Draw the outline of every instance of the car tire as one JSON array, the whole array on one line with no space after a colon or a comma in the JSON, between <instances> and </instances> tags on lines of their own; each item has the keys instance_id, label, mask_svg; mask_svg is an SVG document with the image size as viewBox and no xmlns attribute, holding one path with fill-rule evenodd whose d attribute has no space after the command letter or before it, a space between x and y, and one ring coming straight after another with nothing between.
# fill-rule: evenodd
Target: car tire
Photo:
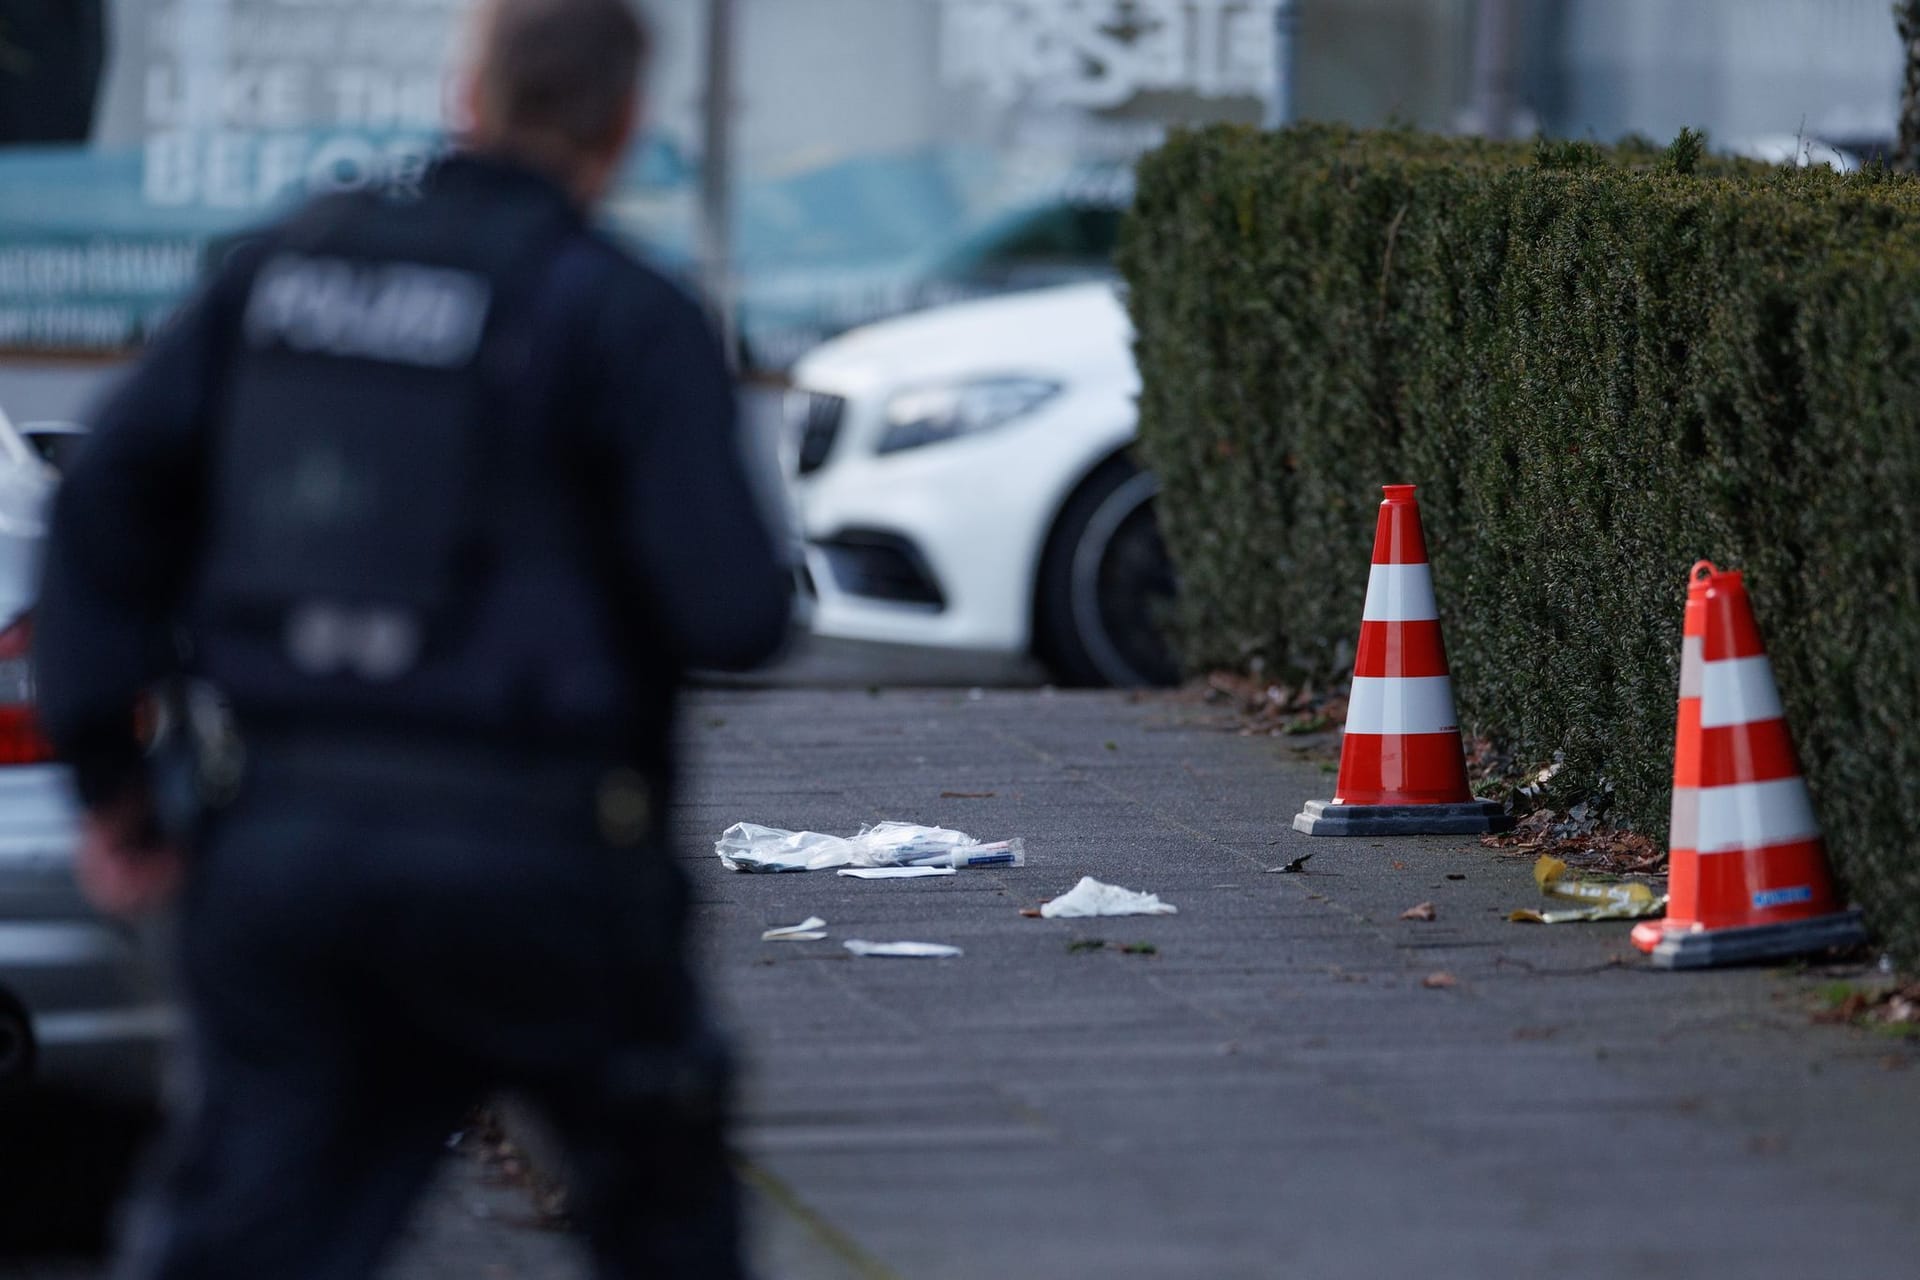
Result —
<instances>
[{"instance_id":1,"label":"car tire","mask_svg":"<svg viewBox=\"0 0 1920 1280\"><path fill-rule=\"evenodd\" d=\"M1049 536L1035 587L1035 650L1061 683L1069 685L1134 687L1173 684L1179 679L1179 666L1157 623L1176 592L1176 580L1154 519L1153 504L1158 491L1157 479L1120 455L1096 468L1067 499Z\"/></svg>"}]
</instances>

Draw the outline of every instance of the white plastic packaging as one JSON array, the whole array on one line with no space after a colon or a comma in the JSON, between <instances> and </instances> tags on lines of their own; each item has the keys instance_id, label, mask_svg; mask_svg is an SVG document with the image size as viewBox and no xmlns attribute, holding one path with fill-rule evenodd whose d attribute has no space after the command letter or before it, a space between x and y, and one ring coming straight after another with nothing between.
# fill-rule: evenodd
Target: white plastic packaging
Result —
<instances>
[{"instance_id":1,"label":"white plastic packaging","mask_svg":"<svg viewBox=\"0 0 1920 1280\"><path fill-rule=\"evenodd\" d=\"M762 933L762 941L814 941L827 939L828 935L825 931L826 921L818 916L812 916L799 924L769 928Z\"/></svg>"},{"instance_id":2,"label":"white plastic packaging","mask_svg":"<svg viewBox=\"0 0 1920 1280\"><path fill-rule=\"evenodd\" d=\"M836 871L836 876L867 880L890 879L907 879L957 875L956 868L921 865L903 867L844 867Z\"/></svg>"},{"instance_id":3,"label":"white plastic packaging","mask_svg":"<svg viewBox=\"0 0 1920 1280\"><path fill-rule=\"evenodd\" d=\"M1025 866L1024 842L1018 839L985 844L962 831L897 822L884 822L864 829L852 839L854 864L860 866L949 866L958 868L995 865Z\"/></svg>"},{"instance_id":4,"label":"white plastic packaging","mask_svg":"<svg viewBox=\"0 0 1920 1280\"><path fill-rule=\"evenodd\" d=\"M863 828L852 840L854 865L879 866L933 865L956 850L977 844L974 838L961 831L890 821Z\"/></svg>"},{"instance_id":5,"label":"white plastic packaging","mask_svg":"<svg viewBox=\"0 0 1920 1280\"><path fill-rule=\"evenodd\" d=\"M891 958L950 958L962 956L963 952L961 948L945 944L905 941L878 943L856 939L844 941L843 946L855 956Z\"/></svg>"},{"instance_id":6,"label":"white plastic packaging","mask_svg":"<svg viewBox=\"0 0 1920 1280\"><path fill-rule=\"evenodd\" d=\"M969 846L931 858L917 860L913 865L930 866L951 866L957 868L1002 866L1025 867L1024 841L1017 837L1010 840Z\"/></svg>"},{"instance_id":7,"label":"white plastic packaging","mask_svg":"<svg viewBox=\"0 0 1920 1280\"><path fill-rule=\"evenodd\" d=\"M714 848L728 870L762 873L822 870L848 865L853 859L853 844L844 838L808 831L795 832L749 823L736 823L725 831Z\"/></svg>"},{"instance_id":8,"label":"white plastic packaging","mask_svg":"<svg viewBox=\"0 0 1920 1280\"><path fill-rule=\"evenodd\" d=\"M1026 864L1024 844L1019 838L985 844L962 831L897 822L881 822L847 838L811 831L796 832L749 823L736 823L725 831L714 848L728 870L759 873L824 870L850 866L867 868L912 867L956 868L1007 866L1020 867Z\"/></svg>"}]
</instances>

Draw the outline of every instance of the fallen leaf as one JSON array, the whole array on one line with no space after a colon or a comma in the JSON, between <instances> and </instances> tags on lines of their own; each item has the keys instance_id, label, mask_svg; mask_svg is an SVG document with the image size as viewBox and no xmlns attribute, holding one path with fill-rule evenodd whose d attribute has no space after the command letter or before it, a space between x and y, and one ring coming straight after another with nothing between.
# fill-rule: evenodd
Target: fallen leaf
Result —
<instances>
[{"instance_id":1,"label":"fallen leaf","mask_svg":"<svg viewBox=\"0 0 1920 1280\"><path fill-rule=\"evenodd\" d=\"M1814 1020L1821 1022L1848 1023L1853 1021L1864 1012L1870 1002L1868 995L1862 991L1854 990L1846 995L1829 1009L1814 1015Z\"/></svg>"},{"instance_id":2,"label":"fallen leaf","mask_svg":"<svg viewBox=\"0 0 1920 1280\"><path fill-rule=\"evenodd\" d=\"M941 799L979 799L994 798L998 792L990 791L971 792L965 791L944 790L940 794Z\"/></svg>"},{"instance_id":3,"label":"fallen leaf","mask_svg":"<svg viewBox=\"0 0 1920 1280\"><path fill-rule=\"evenodd\" d=\"M1405 861L1394 860L1391 864L1392 869L1399 871L1403 871L1408 869L1408 865Z\"/></svg>"},{"instance_id":4,"label":"fallen leaf","mask_svg":"<svg viewBox=\"0 0 1920 1280\"><path fill-rule=\"evenodd\" d=\"M1043 912L1037 908L1023 908L1020 912L1020 916L1031 918L1043 918Z\"/></svg>"},{"instance_id":5,"label":"fallen leaf","mask_svg":"<svg viewBox=\"0 0 1920 1280\"><path fill-rule=\"evenodd\" d=\"M1434 921L1437 917L1437 911L1431 902L1423 902L1401 913L1400 918L1404 920L1423 921Z\"/></svg>"},{"instance_id":6,"label":"fallen leaf","mask_svg":"<svg viewBox=\"0 0 1920 1280\"><path fill-rule=\"evenodd\" d=\"M1457 985L1457 979L1449 973L1442 971L1429 974L1422 982L1423 988L1432 989L1440 989L1451 988Z\"/></svg>"}]
</instances>

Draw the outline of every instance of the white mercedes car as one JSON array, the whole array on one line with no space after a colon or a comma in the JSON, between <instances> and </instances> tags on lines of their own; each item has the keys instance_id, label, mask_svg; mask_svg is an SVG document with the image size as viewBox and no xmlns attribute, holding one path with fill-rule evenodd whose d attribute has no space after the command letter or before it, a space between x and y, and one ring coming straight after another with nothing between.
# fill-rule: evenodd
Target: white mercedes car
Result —
<instances>
[{"instance_id":1,"label":"white mercedes car","mask_svg":"<svg viewBox=\"0 0 1920 1280\"><path fill-rule=\"evenodd\" d=\"M1135 433L1137 388L1129 321L1112 284L1097 281L941 307L859 329L824 344L796 363L787 402L787 468L805 541L814 633L837 638L1039 656L1064 684L1140 685L1172 682L1179 670L1156 625L1176 586L1152 516L1157 483L1127 457Z\"/></svg>"}]
</instances>

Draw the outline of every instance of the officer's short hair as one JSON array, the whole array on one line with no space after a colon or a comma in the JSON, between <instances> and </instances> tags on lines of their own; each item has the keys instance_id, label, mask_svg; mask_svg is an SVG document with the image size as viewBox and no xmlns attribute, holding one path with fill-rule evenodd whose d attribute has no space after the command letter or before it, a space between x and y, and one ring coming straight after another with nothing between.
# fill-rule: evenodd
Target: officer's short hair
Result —
<instances>
[{"instance_id":1,"label":"officer's short hair","mask_svg":"<svg viewBox=\"0 0 1920 1280\"><path fill-rule=\"evenodd\" d=\"M651 45L651 31L630 0L489 0L480 16L475 60L477 89L485 109L508 140L566 159L601 150L618 136L632 95L637 92Z\"/></svg>"}]
</instances>

